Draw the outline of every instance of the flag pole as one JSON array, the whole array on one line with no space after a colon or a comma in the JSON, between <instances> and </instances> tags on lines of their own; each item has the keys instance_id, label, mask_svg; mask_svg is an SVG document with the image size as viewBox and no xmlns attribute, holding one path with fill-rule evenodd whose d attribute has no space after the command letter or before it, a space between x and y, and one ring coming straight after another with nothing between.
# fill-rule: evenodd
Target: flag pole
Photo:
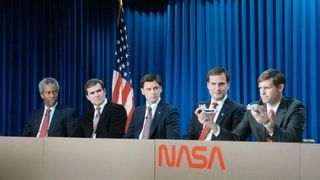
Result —
<instances>
[{"instance_id":1,"label":"flag pole","mask_svg":"<svg viewBox=\"0 0 320 180\"><path fill-rule=\"evenodd\" d=\"M116 17L117 32L116 46L115 56L116 64L112 77L112 102L122 105L125 109L127 113L127 118L125 128L126 132L128 128L134 111L134 95L132 83L131 65L130 64L128 51L127 34L127 29L125 23L124 11L123 7L123 0L118 0L118 17Z\"/></svg>"},{"instance_id":2,"label":"flag pole","mask_svg":"<svg viewBox=\"0 0 320 180\"><path fill-rule=\"evenodd\" d=\"M117 28L119 28L119 27L120 13L121 9L123 6L123 1L122 0L118 0L119 4L118 8L117 21Z\"/></svg>"}]
</instances>

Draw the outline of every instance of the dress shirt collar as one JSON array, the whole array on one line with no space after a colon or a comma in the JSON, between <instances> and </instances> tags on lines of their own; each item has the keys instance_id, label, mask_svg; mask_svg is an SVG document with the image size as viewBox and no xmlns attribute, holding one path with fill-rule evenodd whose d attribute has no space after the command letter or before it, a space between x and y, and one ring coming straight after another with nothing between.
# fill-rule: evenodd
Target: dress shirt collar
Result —
<instances>
[{"instance_id":1,"label":"dress shirt collar","mask_svg":"<svg viewBox=\"0 0 320 180\"><path fill-rule=\"evenodd\" d=\"M218 103L218 106L215 108L218 110L220 110L222 107L224 103L228 96L226 95L224 98L218 101L216 101L212 96L211 99L210 108L214 107L212 105L213 101L214 102Z\"/></svg>"},{"instance_id":2,"label":"dress shirt collar","mask_svg":"<svg viewBox=\"0 0 320 180\"><path fill-rule=\"evenodd\" d=\"M107 103L108 102L106 97L104 101L99 107L100 107L100 113L103 111L104 107ZM94 106L95 111L96 110L98 106Z\"/></svg>"},{"instance_id":3,"label":"dress shirt collar","mask_svg":"<svg viewBox=\"0 0 320 180\"><path fill-rule=\"evenodd\" d=\"M159 103L161 99L161 97L160 97L157 102L156 102L152 104L151 105L146 102L146 108L147 110L150 105L153 111L154 110L158 107L157 106Z\"/></svg>"},{"instance_id":4,"label":"dress shirt collar","mask_svg":"<svg viewBox=\"0 0 320 180\"><path fill-rule=\"evenodd\" d=\"M268 115L271 109L274 111L275 115L279 107L281 100L274 106L273 107L272 109L271 107L271 105L267 103L266 105L267 109L267 113Z\"/></svg>"},{"instance_id":5,"label":"dress shirt collar","mask_svg":"<svg viewBox=\"0 0 320 180\"><path fill-rule=\"evenodd\" d=\"M56 104L54 106L50 107L45 106L44 109L44 114L47 110L48 109L50 108L51 112L49 113L53 114L53 113L56 108L58 104L58 102L56 102Z\"/></svg>"}]
</instances>

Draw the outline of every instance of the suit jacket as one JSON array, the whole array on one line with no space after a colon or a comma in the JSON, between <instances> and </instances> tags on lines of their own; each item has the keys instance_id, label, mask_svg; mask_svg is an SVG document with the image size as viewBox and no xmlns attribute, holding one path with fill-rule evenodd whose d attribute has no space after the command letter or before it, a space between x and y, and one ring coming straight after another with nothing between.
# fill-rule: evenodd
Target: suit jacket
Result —
<instances>
[{"instance_id":1,"label":"suit jacket","mask_svg":"<svg viewBox=\"0 0 320 180\"><path fill-rule=\"evenodd\" d=\"M255 137L257 141L266 141L267 136L274 142L302 142L303 136L304 125L306 118L304 106L298 101L292 98L288 97L282 97L282 98L277 111L275 115L275 122L273 135L270 138L264 126L256 122L250 111L247 111L244 117L237 127L233 132L229 132L223 128L220 129L220 134L215 138L219 139L232 140L246 140L248 136L252 133ZM262 100L255 102L255 104L263 105Z\"/></svg>"},{"instance_id":2,"label":"suit jacket","mask_svg":"<svg viewBox=\"0 0 320 180\"><path fill-rule=\"evenodd\" d=\"M176 108L162 100L161 99L159 103L157 106L154 117L153 118L152 123L150 128L149 139L179 139L180 137L180 125L178 112ZM142 105L144 106L137 107L134 112L128 129L126 134L125 134L124 138L134 138L139 139L139 136L142 130L145 118L146 106L147 105Z\"/></svg>"},{"instance_id":3,"label":"suit jacket","mask_svg":"<svg viewBox=\"0 0 320 180\"><path fill-rule=\"evenodd\" d=\"M73 110L72 108L68 107L63 107L59 105L57 105L51 120L49 129L48 134L49 137L67 137L71 136L74 132L76 127L77 119L77 115ZM36 137L39 130L43 115L45 109L41 108L34 111L29 114L28 119L23 131L22 136L25 136Z\"/></svg>"},{"instance_id":4,"label":"suit jacket","mask_svg":"<svg viewBox=\"0 0 320 180\"><path fill-rule=\"evenodd\" d=\"M125 125L127 117L126 111L123 106L112 102L108 102L104 107L104 108L100 116L96 131L96 138L122 138L124 134L125 130ZM90 110L80 118L74 137L85 137L92 138L93 128L94 110L93 108Z\"/></svg>"},{"instance_id":5,"label":"suit jacket","mask_svg":"<svg viewBox=\"0 0 320 180\"><path fill-rule=\"evenodd\" d=\"M227 130L230 131L234 130L241 120L242 119L245 112L245 107L235 102L230 98L228 97L224 102L224 103L217 118L216 123ZM193 110L192 117L188 130L188 131L184 138L185 139L197 140L199 137L201 133L203 128L203 124L200 123L197 117L194 112L195 110L199 105L200 104L205 104L208 108L211 102L209 101L203 101L205 102L201 102L197 103Z\"/></svg>"}]
</instances>

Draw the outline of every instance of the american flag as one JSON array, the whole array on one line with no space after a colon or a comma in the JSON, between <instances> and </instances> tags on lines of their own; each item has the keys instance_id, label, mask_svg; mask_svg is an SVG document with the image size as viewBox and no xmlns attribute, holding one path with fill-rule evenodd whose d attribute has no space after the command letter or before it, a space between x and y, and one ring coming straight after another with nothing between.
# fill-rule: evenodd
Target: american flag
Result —
<instances>
[{"instance_id":1,"label":"american flag","mask_svg":"<svg viewBox=\"0 0 320 180\"><path fill-rule=\"evenodd\" d=\"M116 103L121 104L125 107L127 114L126 129L125 127L126 132L129 126L134 109L134 97L132 85L132 81L129 60L127 39L125 22L124 17L124 11L121 6L120 15L118 28L117 35L117 45L115 53L116 59L116 67L113 72L112 91L112 102Z\"/></svg>"}]
</instances>

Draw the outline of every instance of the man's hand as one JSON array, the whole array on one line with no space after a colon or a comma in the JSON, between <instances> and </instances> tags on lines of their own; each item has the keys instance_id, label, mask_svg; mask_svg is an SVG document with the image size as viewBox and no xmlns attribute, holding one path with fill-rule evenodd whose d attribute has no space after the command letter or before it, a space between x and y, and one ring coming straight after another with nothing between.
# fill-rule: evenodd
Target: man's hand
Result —
<instances>
[{"instance_id":1,"label":"man's hand","mask_svg":"<svg viewBox=\"0 0 320 180\"><path fill-rule=\"evenodd\" d=\"M198 107L195 111L196 112L194 112L197 117L198 117L198 121L202 124L203 124L209 127L214 131L212 132L217 132L218 130L218 125L211 120L209 118L208 114L205 113L200 110L202 109Z\"/></svg>"},{"instance_id":2,"label":"man's hand","mask_svg":"<svg viewBox=\"0 0 320 180\"><path fill-rule=\"evenodd\" d=\"M258 108L257 111L251 110L250 111L252 115L255 119L257 122L257 123L261 124L268 130L269 134L272 134L273 133L274 123L269 120L267 113L263 106L259 106L258 104Z\"/></svg>"}]
</instances>

